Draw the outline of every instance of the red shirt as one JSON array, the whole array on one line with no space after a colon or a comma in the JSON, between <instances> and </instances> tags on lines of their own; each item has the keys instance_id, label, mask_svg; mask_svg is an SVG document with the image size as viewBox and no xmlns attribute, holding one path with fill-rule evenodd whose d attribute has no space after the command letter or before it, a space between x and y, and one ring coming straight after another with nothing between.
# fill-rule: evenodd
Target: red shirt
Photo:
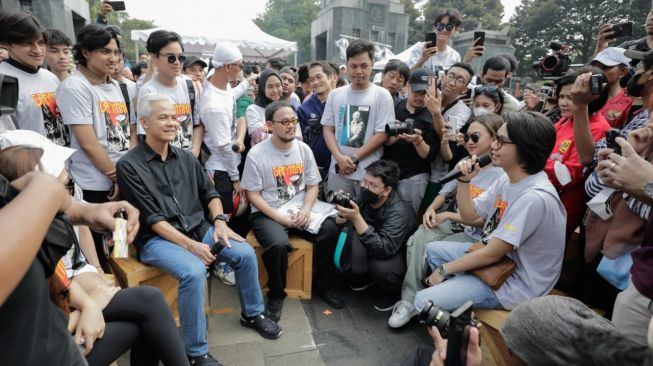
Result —
<instances>
[{"instance_id":1,"label":"red shirt","mask_svg":"<svg viewBox=\"0 0 653 366\"><path fill-rule=\"evenodd\" d=\"M573 126L573 118L563 117L553 125L556 131L556 142L551 154L545 166L545 170L551 182L556 188L560 196L560 198L567 212L567 233L570 234L579 224L586 210L584 184L586 176L585 167L580 163L580 159L575 144ZM601 139L605 136L605 131L611 127L601 113L596 113L590 117L589 122L592 137L595 142ZM563 186L559 181L554 170L555 161L558 161L567 168L571 179L569 183Z\"/></svg>"},{"instance_id":2,"label":"red shirt","mask_svg":"<svg viewBox=\"0 0 653 366\"><path fill-rule=\"evenodd\" d=\"M632 104L632 98L626 94L625 88L622 88L619 94L608 100L601 110L598 113L602 115L613 128L621 128L625 123L630 111Z\"/></svg>"}]
</instances>

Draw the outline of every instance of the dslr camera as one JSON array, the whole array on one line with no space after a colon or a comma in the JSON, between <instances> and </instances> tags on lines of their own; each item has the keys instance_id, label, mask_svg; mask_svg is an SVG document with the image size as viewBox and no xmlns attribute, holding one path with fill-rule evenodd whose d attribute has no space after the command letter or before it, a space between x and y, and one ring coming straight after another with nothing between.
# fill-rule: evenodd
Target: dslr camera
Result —
<instances>
[{"instance_id":1,"label":"dslr camera","mask_svg":"<svg viewBox=\"0 0 653 366\"><path fill-rule=\"evenodd\" d=\"M448 366L466 366L467 349L469 338L469 331L470 327L477 327L477 321L472 316L473 301L470 300L451 313L450 313L429 301L418 317L421 324L428 326L435 326L439 331L442 337L448 339L447 348L447 357L445 363Z\"/></svg>"},{"instance_id":2,"label":"dslr camera","mask_svg":"<svg viewBox=\"0 0 653 366\"><path fill-rule=\"evenodd\" d=\"M568 54L569 50L569 45L564 45L558 42L551 42L548 47L553 51L551 55L547 56L540 60L534 62L533 67L537 72L538 76L544 79L555 80L566 74L569 69L571 64L571 60Z\"/></svg>"},{"instance_id":3,"label":"dslr camera","mask_svg":"<svg viewBox=\"0 0 653 366\"><path fill-rule=\"evenodd\" d=\"M348 193L341 190L335 191L329 191L326 196L327 202L335 205L339 205L346 208L352 208L351 203L350 205L350 200L352 200L352 196Z\"/></svg>"},{"instance_id":4,"label":"dslr camera","mask_svg":"<svg viewBox=\"0 0 653 366\"><path fill-rule=\"evenodd\" d=\"M387 123L385 127L385 131L388 136L396 136L403 133L408 134L414 134L414 119L407 119L403 122L397 121Z\"/></svg>"}]
</instances>

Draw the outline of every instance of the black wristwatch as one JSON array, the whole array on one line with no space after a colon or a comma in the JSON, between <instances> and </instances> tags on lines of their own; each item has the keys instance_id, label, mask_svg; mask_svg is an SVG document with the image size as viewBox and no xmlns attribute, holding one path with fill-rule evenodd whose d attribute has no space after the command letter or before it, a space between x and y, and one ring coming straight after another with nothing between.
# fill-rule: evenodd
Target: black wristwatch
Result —
<instances>
[{"instance_id":1,"label":"black wristwatch","mask_svg":"<svg viewBox=\"0 0 653 366\"><path fill-rule=\"evenodd\" d=\"M354 154L352 154L351 157L350 157L354 165L358 165L359 164L359 160L357 156Z\"/></svg>"},{"instance_id":2,"label":"black wristwatch","mask_svg":"<svg viewBox=\"0 0 653 366\"><path fill-rule=\"evenodd\" d=\"M213 222L220 220L221 221L228 222L229 220L229 219L228 215L224 214L219 214L214 217Z\"/></svg>"}]
</instances>

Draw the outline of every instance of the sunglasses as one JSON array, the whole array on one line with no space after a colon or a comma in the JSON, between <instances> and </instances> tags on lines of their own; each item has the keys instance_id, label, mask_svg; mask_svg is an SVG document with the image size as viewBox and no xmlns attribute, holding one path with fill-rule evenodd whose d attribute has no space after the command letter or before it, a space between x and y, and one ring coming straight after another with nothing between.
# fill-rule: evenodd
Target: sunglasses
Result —
<instances>
[{"instance_id":1,"label":"sunglasses","mask_svg":"<svg viewBox=\"0 0 653 366\"><path fill-rule=\"evenodd\" d=\"M179 62L183 64L185 62L186 58L186 56L185 55L181 55L177 56L173 54L168 54L167 57L167 61L169 64L173 64L177 61L175 60L179 60Z\"/></svg>"},{"instance_id":2,"label":"sunglasses","mask_svg":"<svg viewBox=\"0 0 653 366\"><path fill-rule=\"evenodd\" d=\"M476 132L470 134L466 133L463 135L463 139L466 144L470 139L471 139L473 143L478 143L478 140L479 142L481 136L480 133Z\"/></svg>"},{"instance_id":3,"label":"sunglasses","mask_svg":"<svg viewBox=\"0 0 653 366\"><path fill-rule=\"evenodd\" d=\"M285 127L288 127L297 125L299 122L300 121L296 118L292 119L279 121L272 120L272 122L281 124L282 125Z\"/></svg>"},{"instance_id":4,"label":"sunglasses","mask_svg":"<svg viewBox=\"0 0 653 366\"><path fill-rule=\"evenodd\" d=\"M483 86L479 86L474 89L475 93L476 94L480 94L484 92L498 94L498 92L499 88L497 86L493 85L481 85Z\"/></svg>"},{"instance_id":5,"label":"sunglasses","mask_svg":"<svg viewBox=\"0 0 653 366\"><path fill-rule=\"evenodd\" d=\"M451 23L446 24L440 23L435 23L436 28L438 31L442 31L446 29L447 31L451 32L456 26L455 24Z\"/></svg>"}]
</instances>

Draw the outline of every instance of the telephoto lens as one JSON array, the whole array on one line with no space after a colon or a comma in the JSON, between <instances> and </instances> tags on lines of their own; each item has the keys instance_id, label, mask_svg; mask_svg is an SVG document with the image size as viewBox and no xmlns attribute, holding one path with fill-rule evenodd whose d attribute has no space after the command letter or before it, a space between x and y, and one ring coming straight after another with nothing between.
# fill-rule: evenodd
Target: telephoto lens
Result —
<instances>
[{"instance_id":1,"label":"telephoto lens","mask_svg":"<svg viewBox=\"0 0 653 366\"><path fill-rule=\"evenodd\" d=\"M352 208L350 201L352 198L350 194L341 190L335 191L329 191L327 194L327 202L335 205L339 205L346 208Z\"/></svg>"},{"instance_id":2,"label":"telephoto lens","mask_svg":"<svg viewBox=\"0 0 653 366\"><path fill-rule=\"evenodd\" d=\"M398 121L387 123L385 127L385 131L388 136L396 136L403 133L408 134L414 134L414 121L410 119L405 120L407 121L402 122Z\"/></svg>"}]
</instances>

